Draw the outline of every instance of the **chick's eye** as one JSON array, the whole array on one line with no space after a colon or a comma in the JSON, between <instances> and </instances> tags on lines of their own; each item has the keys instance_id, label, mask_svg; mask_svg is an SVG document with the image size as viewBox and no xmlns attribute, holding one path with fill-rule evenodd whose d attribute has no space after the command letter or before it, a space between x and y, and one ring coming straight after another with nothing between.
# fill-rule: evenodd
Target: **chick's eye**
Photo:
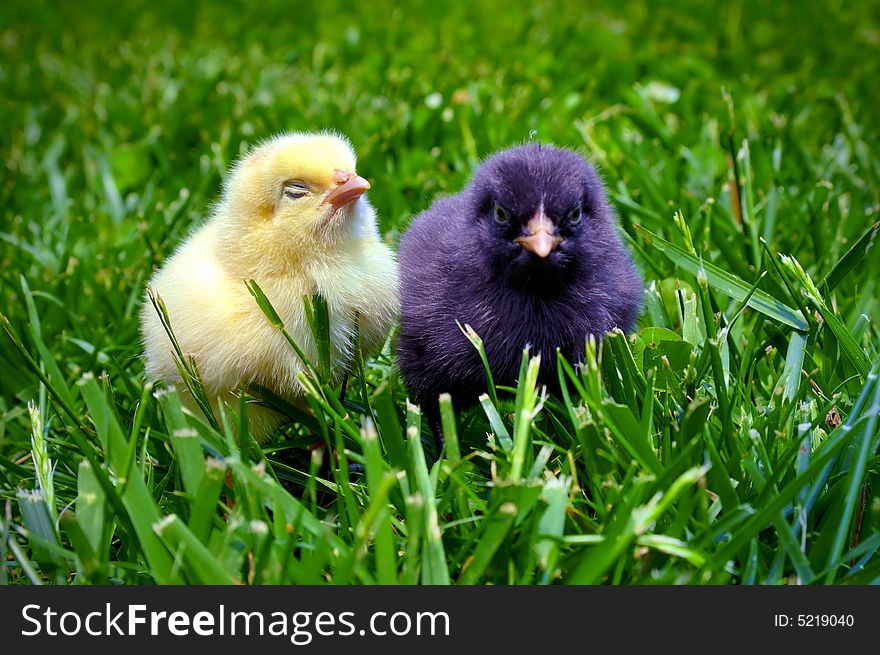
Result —
<instances>
[{"instance_id":1,"label":"chick's eye","mask_svg":"<svg viewBox=\"0 0 880 655\"><path fill-rule=\"evenodd\" d=\"M309 191L308 187L305 183L297 181L286 182L284 186L284 196L293 199L303 198Z\"/></svg>"},{"instance_id":2,"label":"chick's eye","mask_svg":"<svg viewBox=\"0 0 880 655\"><path fill-rule=\"evenodd\" d=\"M568 217L568 221L572 224L576 224L580 222L582 218L583 214L583 209L579 206L569 212Z\"/></svg>"},{"instance_id":3,"label":"chick's eye","mask_svg":"<svg viewBox=\"0 0 880 655\"><path fill-rule=\"evenodd\" d=\"M494 209L494 219L497 224L502 225L506 225L509 221L509 214L506 209L499 204L496 203Z\"/></svg>"}]
</instances>

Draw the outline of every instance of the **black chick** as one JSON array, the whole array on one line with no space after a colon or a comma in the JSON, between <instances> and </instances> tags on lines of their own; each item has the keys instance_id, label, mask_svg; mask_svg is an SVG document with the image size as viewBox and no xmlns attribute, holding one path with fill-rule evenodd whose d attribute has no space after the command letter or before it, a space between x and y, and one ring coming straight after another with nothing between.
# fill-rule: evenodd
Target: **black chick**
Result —
<instances>
[{"instance_id":1,"label":"black chick","mask_svg":"<svg viewBox=\"0 0 880 655\"><path fill-rule=\"evenodd\" d=\"M439 393L449 392L457 409L472 405L487 388L485 370L478 353L455 323L470 324L483 341L496 384L515 386L524 346L542 354L539 382L557 389L556 348L571 362L582 360L588 334L599 338L613 328L632 330L641 308L643 282L617 231L615 215L607 200L601 180L583 157L567 149L531 144L496 153L479 167L469 185L460 194L440 199L413 220L400 242L401 288L401 329L398 344L399 366L413 400L422 406L438 440L442 444L437 403Z\"/></svg>"}]
</instances>

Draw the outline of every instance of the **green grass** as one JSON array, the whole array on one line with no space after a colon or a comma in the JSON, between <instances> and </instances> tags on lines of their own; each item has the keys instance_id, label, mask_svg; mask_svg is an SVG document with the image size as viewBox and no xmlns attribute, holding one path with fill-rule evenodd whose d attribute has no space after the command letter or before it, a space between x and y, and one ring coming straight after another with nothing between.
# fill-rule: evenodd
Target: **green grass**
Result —
<instances>
[{"instance_id":1,"label":"green grass","mask_svg":"<svg viewBox=\"0 0 880 655\"><path fill-rule=\"evenodd\" d=\"M264 9L172 3L98 3L87 13L72 5L32 1L4 6L0 23L0 140L5 166L0 183L0 562L0 583L515 583L867 583L880 581L878 254L878 3L622 2L455 5L438 16L433 2L381 8L373 3L280 4ZM471 410L442 406L448 446L440 458L396 371L393 338L347 380L345 393L324 383L321 361L307 380L311 413L289 408L298 422L265 446L233 438L247 405L227 408L209 421L182 408L177 393L144 385L136 322L146 279L216 200L223 171L251 144L279 130L337 127L354 141L389 243L439 194L459 190L482 156L530 138L583 149L602 170L628 242L646 279L646 306L636 334L587 345L583 368L560 362L561 397L544 397L534 384L536 365L525 356L518 389L494 388ZM312 317L321 331L319 301Z\"/></svg>"}]
</instances>

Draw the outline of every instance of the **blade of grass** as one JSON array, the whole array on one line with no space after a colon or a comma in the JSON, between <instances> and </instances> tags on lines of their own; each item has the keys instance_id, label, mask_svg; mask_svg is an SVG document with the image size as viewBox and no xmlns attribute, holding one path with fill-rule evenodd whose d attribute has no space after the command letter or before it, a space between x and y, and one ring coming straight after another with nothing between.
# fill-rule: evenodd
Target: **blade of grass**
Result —
<instances>
[{"instance_id":1,"label":"blade of grass","mask_svg":"<svg viewBox=\"0 0 880 655\"><path fill-rule=\"evenodd\" d=\"M874 388L871 402L865 413L865 423L859 434L853 436L854 456L845 480L845 494L842 500L841 514L825 567L830 570L826 580L829 585L834 582L842 553L848 542L848 538L853 530L853 518L857 510L857 504L863 501L861 491L866 482L866 473L868 462L876 447L875 439L880 407L880 384L878 384L878 373L880 366L876 365L868 376L866 387L873 384Z\"/></svg>"},{"instance_id":2,"label":"blade of grass","mask_svg":"<svg viewBox=\"0 0 880 655\"><path fill-rule=\"evenodd\" d=\"M504 451L509 452L513 450L513 441L510 437L509 433L495 405L488 394L482 394L478 399L489 421L491 427L497 438L499 443Z\"/></svg>"},{"instance_id":3,"label":"blade of grass","mask_svg":"<svg viewBox=\"0 0 880 655\"><path fill-rule=\"evenodd\" d=\"M137 468L130 471L130 477L118 480L118 487L111 488L110 493L119 494L126 512L131 520L134 531L130 538L136 537L142 548L153 575L160 584L181 582L172 569L172 561L152 530L152 526L160 520L160 513ZM112 469L120 473L126 471L128 467L127 455L128 449L122 432L108 404L93 375L85 373L79 383L81 393L87 405L100 440L104 446L107 459Z\"/></svg>"},{"instance_id":4,"label":"blade of grass","mask_svg":"<svg viewBox=\"0 0 880 655\"><path fill-rule=\"evenodd\" d=\"M820 282L819 287L825 289L826 293L831 293L850 272L854 270L875 244L880 228L880 220L869 227L855 242L840 259L836 261L832 267Z\"/></svg>"},{"instance_id":5,"label":"blade of grass","mask_svg":"<svg viewBox=\"0 0 880 655\"><path fill-rule=\"evenodd\" d=\"M165 544L170 552L175 555L175 559L182 562L182 569L192 583L211 585L226 585L233 584L233 579L225 573L221 564L205 546L198 540L177 515L170 514L154 524L153 528L156 534Z\"/></svg>"},{"instance_id":6,"label":"blade of grass","mask_svg":"<svg viewBox=\"0 0 880 655\"><path fill-rule=\"evenodd\" d=\"M483 341L470 325L466 324L464 326L456 320L456 323L461 331L478 352L486 372L488 393L493 405L497 408L499 405L494 380L484 346Z\"/></svg>"},{"instance_id":7,"label":"blade of grass","mask_svg":"<svg viewBox=\"0 0 880 655\"><path fill-rule=\"evenodd\" d=\"M804 270L798 261L792 257L784 255L780 255L783 265L802 285L807 296L814 304L828 327L832 332L849 360L863 379L868 375L869 363L863 350L854 339L844 324L827 305L808 274Z\"/></svg>"},{"instance_id":8,"label":"blade of grass","mask_svg":"<svg viewBox=\"0 0 880 655\"><path fill-rule=\"evenodd\" d=\"M752 286L740 278L696 257L640 226L635 226L647 243L658 250L679 267L696 276L702 266L710 284L726 295L740 302L747 297ZM748 302L748 306L779 322L801 331L807 331L808 325L802 314L762 291L755 290Z\"/></svg>"},{"instance_id":9,"label":"blade of grass","mask_svg":"<svg viewBox=\"0 0 880 655\"><path fill-rule=\"evenodd\" d=\"M427 585L440 584L450 584L449 575L435 501L436 495L430 480L420 437L418 406L407 404L407 439L411 461L416 478L412 486L418 490L424 504L424 526L423 531L425 542L422 565L422 583Z\"/></svg>"}]
</instances>

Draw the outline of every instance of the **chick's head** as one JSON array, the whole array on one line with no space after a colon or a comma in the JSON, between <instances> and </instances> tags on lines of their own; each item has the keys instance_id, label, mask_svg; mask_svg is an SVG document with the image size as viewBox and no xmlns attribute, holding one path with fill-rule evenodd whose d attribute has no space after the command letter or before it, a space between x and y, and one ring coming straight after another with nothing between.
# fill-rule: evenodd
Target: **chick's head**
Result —
<instances>
[{"instance_id":1,"label":"chick's head","mask_svg":"<svg viewBox=\"0 0 880 655\"><path fill-rule=\"evenodd\" d=\"M363 195L371 186L366 179L356 174L356 156L349 142L343 137L334 133L285 133L260 144L236 164L225 182L221 204L235 223L257 239L260 235L291 246L334 243L357 231L360 223L375 221L372 209Z\"/></svg>"},{"instance_id":2,"label":"chick's head","mask_svg":"<svg viewBox=\"0 0 880 655\"><path fill-rule=\"evenodd\" d=\"M615 243L613 212L607 202L602 182L594 170L582 156L570 150L549 146L529 144L504 151L486 160L477 171L469 188L471 232L467 245L497 281L519 287L526 286L538 293L551 293L573 279L587 277L592 270L601 265L604 250Z\"/></svg>"}]
</instances>

